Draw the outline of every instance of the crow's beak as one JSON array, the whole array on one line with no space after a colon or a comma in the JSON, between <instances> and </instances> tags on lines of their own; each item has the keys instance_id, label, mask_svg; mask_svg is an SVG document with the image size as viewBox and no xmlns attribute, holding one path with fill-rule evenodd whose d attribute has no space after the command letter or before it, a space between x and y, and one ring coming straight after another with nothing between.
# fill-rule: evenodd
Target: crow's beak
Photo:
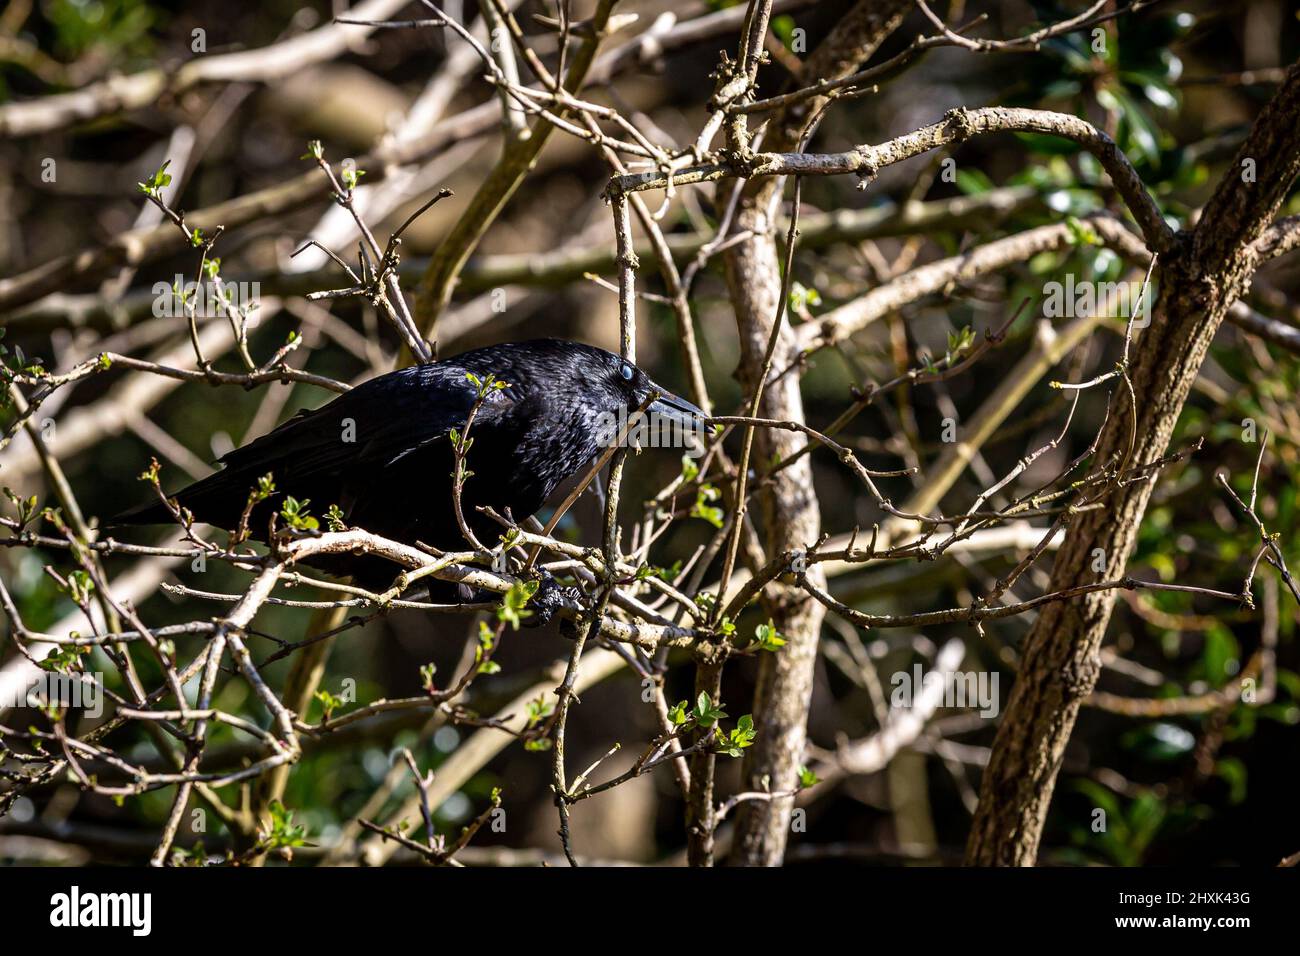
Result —
<instances>
[{"instance_id":1,"label":"crow's beak","mask_svg":"<svg viewBox=\"0 0 1300 956\"><path fill-rule=\"evenodd\" d=\"M652 416L659 416L673 422L689 428L702 427L706 419L704 411L692 403L655 385L653 389L659 392L659 397L648 406L647 413Z\"/></svg>"}]
</instances>

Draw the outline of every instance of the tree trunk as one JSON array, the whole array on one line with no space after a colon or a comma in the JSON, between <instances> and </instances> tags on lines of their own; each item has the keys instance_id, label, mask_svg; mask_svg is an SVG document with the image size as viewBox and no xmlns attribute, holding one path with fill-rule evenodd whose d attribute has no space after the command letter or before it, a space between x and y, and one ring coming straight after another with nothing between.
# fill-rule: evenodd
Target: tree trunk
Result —
<instances>
[{"instance_id":1,"label":"tree trunk","mask_svg":"<svg viewBox=\"0 0 1300 956\"><path fill-rule=\"evenodd\" d=\"M790 790L794 787L803 756L819 634L825 609L800 589L770 587L763 604L787 642L778 654L762 655L754 707L756 741L746 752L743 774L746 789ZM741 352L740 378L746 391L752 394L778 309L782 283L771 211L783 182L776 177L746 183L732 228L734 234L752 230L752 238L725 251L726 274L737 321ZM850 75L899 24L912 5L910 0L864 0L850 10L808 60L802 75L820 80ZM759 499L769 556L815 545L822 524L808 455L778 474ZM793 797L745 802L739 807L730 861L742 865L779 865L784 857ZM777 151L797 149L810 119L819 115L822 99L815 97L773 117L762 148ZM797 375L788 375L767 384L759 413L764 417L803 423L804 413ZM762 463L794 453L804 443L801 436L785 430L760 429L755 436L755 463ZM799 356L798 342L787 326L779 339L772 366L776 371L787 367ZM807 576L817 587L826 586L820 566L811 567ZM719 195L729 195L729 186L723 185Z\"/></svg>"},{"instance_id":2,"label":"tree trunk","mask_svg":"<svg viewBox=\"0 0 1300 956\"><path fill-rule=\"evenodd\" d=\"M1159 267L1159 298L1151 328L1134 340L1131 373L1137 408L1120 386L1094 461L1101 465L1114 456L1121 464L1129 453L1130 432L1134 435L1129 467L1147 466L1165 453L1179 415L1213 337L1230 305L1246 290L1259 258L1252 245L1276 214L1300 168L1300 67L1293 66L1272 102L1262 112L1224 180L1219 185L1192 234L1182 233ZM1057 775L1081 703L1094 688L1100 668L1100 650L1116 592L1105 590L1046 606L1027 637L1019 672L993 746L967 848L967 863L978 865L1033 865ZM1106 507L1082 513L1071 522L1053 568L1050 591L1123 576L1155 480L1154 476L1114 490L1106 499ZM1098 548L1104 555L1105 571L1092 571ZM1257 181L1244 181L1252 160Z\"/></svg>"}]
</instances>

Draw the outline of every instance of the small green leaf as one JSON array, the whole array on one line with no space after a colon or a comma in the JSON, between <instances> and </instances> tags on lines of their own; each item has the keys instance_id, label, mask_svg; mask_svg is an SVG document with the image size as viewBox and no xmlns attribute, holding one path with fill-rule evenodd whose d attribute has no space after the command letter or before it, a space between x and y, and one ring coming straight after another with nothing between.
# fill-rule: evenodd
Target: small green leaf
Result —
<instances>
[{"instance_id":1,"label":"small green leaf","mask_svg":"<svg viewBox=\"0 0 1300 956\"><path fill-rule=\"evenodd\" d=\"M787 643L784 637L779 634L773 622L769 619L766 624L759 624L755 629L755 637L754 646L763 651L776 652Z\"/></svg>"},{"instance_id":2,"label":"small green leaf","mask_svg":"<svg viewBox=\"0 0 1300 956\"><path fill-rule=\"evenodd\" d=\"M150 178L143 182L138 182L137 186L142 193L150 196L157 197L160 191L172 182L172 176L165 171L171 160L167 160L154 172Z\"/></svg>"},{"instance_id":3,"label":"small green leaf","mask_svg":"<svg viewBox=\"0 0 1300 956\"><path fill-rule=\"evenodd\" d=\"M286 496L282 504L281 515L289 526L295 531L314 531L319 529L319 521L309 513L310 498L299 501L291 496Z\"/></svg>"},{"instance_id":4,"label":"small green leaf","mask_svg":"<svg viewBox=\"0 0 1300 956\"><path fill-rule=\"evenodd\" d=\"M337 504L331 504L328 509L325 517L327 526L331 532L339 532L347 530L347 526L344 521L344 514Z\"/></svg>"},{"instance_id":5,"label":"small green leaf","mask_svg":"<svg viewBox=\"0 0 1300 956\"><path fill-rule=\"evenodd\" d=\"M691 517L699 518L708 522L716 528L722 528L724 521L724 513L722 508L710 503L720 498L721 494L717 488L709 484L702 484L697 491L697 498L690 512Z\"/></svg>"},{"instance_id":6,"label":"small green leaf","mask_svg":"<svg viewBox=\"0 0 1300 956\"><path fill-rule=\"evenodd\" d=\"M516 581L503 596L502 604L495 610L498 620L510 625L512 629L517 630L522 620L531 616L533 612L526 609L526 605L536 592L541 582L535 581Z\"/></svg>"}]
</instances>

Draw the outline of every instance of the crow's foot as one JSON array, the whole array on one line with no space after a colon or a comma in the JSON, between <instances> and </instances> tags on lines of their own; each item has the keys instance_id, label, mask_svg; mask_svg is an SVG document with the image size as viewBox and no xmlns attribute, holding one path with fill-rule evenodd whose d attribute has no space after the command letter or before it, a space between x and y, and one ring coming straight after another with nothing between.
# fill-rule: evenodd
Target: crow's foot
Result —
<instances>
[{"instance_id":1,"label":"crow's foot","mask_svg":"<svg viewBox=\"0 0 1300 956\"><path fill-rule=\"evenodd\" d=\"M533 613L522 621L525 627L542 627L548 625L558 612L567 606L575 603L582 604L583 594L578 587L561 585L555 577L547 571L541 570L539 574L539 586L527 606Z\"/></svg>"}]
</instances>

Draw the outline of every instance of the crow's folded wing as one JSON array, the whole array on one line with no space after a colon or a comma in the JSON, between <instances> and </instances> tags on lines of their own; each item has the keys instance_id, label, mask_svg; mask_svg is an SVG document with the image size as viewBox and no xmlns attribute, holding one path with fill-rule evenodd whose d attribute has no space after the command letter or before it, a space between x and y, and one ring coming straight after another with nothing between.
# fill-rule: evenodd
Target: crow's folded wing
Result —
<instances>
[{"instance_id":1,"label":"crow's folded wing","mask_svg":"<svg viewBox=\"0 0 1300 956\"><path fill-rule=\"evenodd\" d=\"M226 470L267 470L271 462L283 462L299 475L384 466L417 448L446 437L452 428L462 428L476 400L476 390L462 371L437 365L405 369L370 380L322 407L301 412L266 435L220 458ZM496 409L494 402L481 413L486 420Z\"/></svg>"},{"instance_id":2,"label":"crow's folded wing","mask_svg":"<svg viewBox=\"0 0 1300 956\"><path fill-rule=\"evenodd\" d=\"M447 438L452 429L462 428L477 399L477 390L464 369L451 361L403 369L368 381L322 407L300 412L266 435L221 457L222 470L180 491L175 497L201 520L213 523L229 522L238 512L260 476L271 473L280 492L289 495L319 494L342 476L378 471L418 449ZM493 393L479 411L475 427L489 427L514 401L508 391ZM170 520L159 504L126 511L117 521L147 523Z\"/></svg>"}]
</instances>

